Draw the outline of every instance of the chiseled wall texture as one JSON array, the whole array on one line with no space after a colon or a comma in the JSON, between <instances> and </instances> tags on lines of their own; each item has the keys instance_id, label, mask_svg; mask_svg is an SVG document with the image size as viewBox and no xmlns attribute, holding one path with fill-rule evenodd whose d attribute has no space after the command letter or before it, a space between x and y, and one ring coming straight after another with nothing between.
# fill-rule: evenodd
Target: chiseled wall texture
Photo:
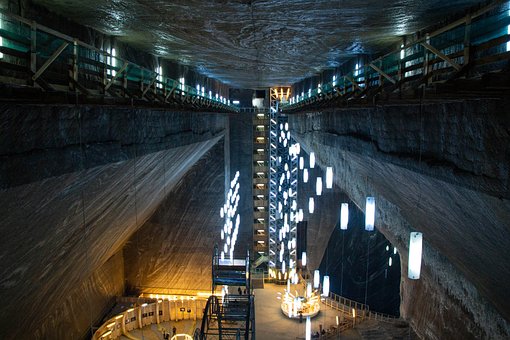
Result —
<instances>
[{"instance_id":1,"label":"chiseled wall texture","mask_svg":"<svg viewBox=\"0 0 510 340\"><path fill-rule=\"evenodd\" d=\"M47 106L4 104L0 106L0 178L0 280L0 338L7 339L29 337L44 339L60 339L62 334L86 335L90 324L95 324L112 304L111 297L125 289L118 266L123 268L122 259L115 257L132 235L153 213L170 191L197 161L222 139L226 117L216 114L184 113L145 109L77 106Z\"/></svg>"},{"instance_id":2,"label":"chiseled wall texture","mask_svg":"<svg viewBox=\"0 0 510 340\"><path fill-rule=\"evenodd\" d=\"M409 105L379 106L363 109L349 108L292 115L290 121L294 135L307 151L314 151L321 166L334 165L335 183L363 210L366 196L376 196L376 226L399 251L402 269L401 294L401 315L409 320L419 335L427 339L443 339L450 338L477 339L482 338L501 339L510 337L510 297L507 285L510 279L510 197L509 182L510 148L510 112L507 100L471 100ZM407 277L409 231L422 231L424 236L422 275L419 281L411 281Z\"/></svg>"},{"instance_id":3,"label":"chiseled wall texture","mask_svg":"<svg viewBox=\"0 0 510 340\"><path fill-rule=\"evenodd\" d=\"M152 293L194 294L198 291L211 291L211 261L214 243L221 244L219 229L224 225L219 213L219 209L224 203L224 154L223 143L219 142L198 161L169 193L153 215L130 239L124 248L126 281L129 291Z\"/></svg>"}]
</instances>

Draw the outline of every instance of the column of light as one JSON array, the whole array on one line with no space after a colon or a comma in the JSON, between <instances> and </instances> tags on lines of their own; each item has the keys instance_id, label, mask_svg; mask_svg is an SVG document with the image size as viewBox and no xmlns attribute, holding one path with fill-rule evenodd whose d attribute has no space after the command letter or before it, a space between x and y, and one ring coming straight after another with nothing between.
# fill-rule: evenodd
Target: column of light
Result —
<instances>
[{"instance_id":1,"label":"column of light","mask_svg":"<svg viewBox=\"0 0 510 340\"><path fill-rule=\"evenodd\" d=\"M341 213L340 226L342 230L346 230L348 225L349 214L348 207L348 203L342 203L341 206Z\"/></svg>"},{"instance_id":2,"label":"column of light","mask_svg":"<svg viewBox=\"0 0 510 340\"><path fill-rule=\"evenodd\" d=\"M365 222L365 230L368 231L373 231L374 229L375 215L375 198L373 197L367 197L366 200Z\"/></svg>"},{"instance_id":3,"label":"column of light","mask_svg":"<svg viewBox=\"0 0 510 340\"><path fill-rule=\"evenodd\" d=\"M238 170L230 184L230 188L224 205L220 209L220 217L224 219L224 224L220 232L221 239L224 241L223 248L220 255L222 260L224 259L226 254L229 254L230 260L232 261L240 223L240 216L237 212L240 199L240 195L239 188L240 190L239 176L240 174Z\"/></svg>"}]
</instances>

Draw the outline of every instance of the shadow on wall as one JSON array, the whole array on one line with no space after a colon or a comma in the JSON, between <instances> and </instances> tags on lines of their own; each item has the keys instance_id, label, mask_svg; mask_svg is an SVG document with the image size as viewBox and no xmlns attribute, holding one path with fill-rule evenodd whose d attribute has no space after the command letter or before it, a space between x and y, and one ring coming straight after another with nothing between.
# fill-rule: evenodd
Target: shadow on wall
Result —
<instances>
[{"instance_id":1,"label":"shadow on wall","mask_svg":"<svg viewBox=\"0 0 510 340\"><path fill-rule=\"evenodd\" d=\"M349 221L347 230L341 230L339 220L333 231L330 238L319 268L321 275L330 275L331 291L347 298L360 302L368 304L371 310L392 315L399 316L400 298L400 279L401 271L399 254L386 238L376 229L372 232L365 231L365 215L351 200L345 200L349 205ZM339 201L338 210L340 216L340 205Z\"/></svg>"}]
</instances>

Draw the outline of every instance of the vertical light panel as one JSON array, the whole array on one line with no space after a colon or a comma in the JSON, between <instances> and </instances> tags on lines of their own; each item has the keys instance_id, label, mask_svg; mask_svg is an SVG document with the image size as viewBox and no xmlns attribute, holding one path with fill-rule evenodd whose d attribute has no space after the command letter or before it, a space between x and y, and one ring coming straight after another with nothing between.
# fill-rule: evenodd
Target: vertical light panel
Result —
<instances>
[{"instance_id":1,"label":"vertical light panel","mask_svg":"<svg viewBox=\"0 0 510 340\"><path fill-rule=\"evenodd\" d=\"M322 192L322 179L321 177L317 177L316 184L316 194L317 196L321 196Z\"/></svg>"},{"instance_id":2,"label":"vertical light panel","mask_svg":"<svg viewBox=\"0 0 510 340\"><path fill-rule=\"evenodd\" d=\"M312 152L310 154L310 167L312 170L315 166L315 154L316 153Z\"/></svg>"},{"instance_id":3,"label":"vertical light panel","mask_svg":"<svg viewBox=\"0 0 510 340\"><path fill-rule=\"evenodd\" d=\"M365 230L368 231L373 231L374 229L375 215L375 198L373 197L367 197L366 200L365 221Z\"/></svg>"},{"instance_id":4,"label":"vertical light panel","mask_svg":"<svg viewBox=\"0 0 510 340\"><path fill-rule=\"evenodd\" d=\"M415 280L420 278L421 265L422 253L422 232L411 232L410 235L409 253L408 266L408 277Z\"/></svg>"},{"instance_id":5,"label":"vertical light panel","mask_svg":"<svg viewBox=\"0 0 510 340\"><path fill-rule=\"evenodd\" d=\"M308 281L306 288L306 297L309 298L312 296L312 284L309 282Z\"/></svg>"},{"instance_id":6,"label":"vertical light panel","mask_svg":"<svg viewBox=\"0 0 510 340\"><path fill-rule=\"evenodd\" d=\"M327 189L331 189L333 186L333 168L331 167L327 167L326 172L326 187Z\"/></svg>"},{"instance_id":7,"label":"vertical light panel","mask_svg":"<svg viewBox=\"0 0 510 340\"><path fill-rule=\"evenodd\" d=\"M305 340L311 340L311 321L310 316L307 316L306 321L306 333Z\"/></svg>"},{"instance_id":8,"label":"vertical light panel","mask_svg":"<svg viewBox=\"0 0 510 340\"><path fill-rule=\"evenodd\" d=\"M302 170L304 169L304 157L300 157L299 160L299 169Z\"/></svg>"},{"instance_id":9,"label":"vertical light panel","mask_svg":"<svg viewBox=\"0 0 510 340\"><path fill-rule=\"evenodd\" d=\"M302 266L306 266L307 261L306 252L302 252L302 260L301 262Z\"/></svg>"},{"instance_id":10,"label":"vertical light panel","mask_svg":"<svg viewBox=\"0 0 510 340\"><path fill-rule=\"evenodd\" d=\"M322 296L327 297L329 296L330 284L329 276L324 276L323 281L323 287Z\"/></svg>"},{"instance_id":11,"label":"vertical light panel","mask_svg":"<svg viewBox=\"0 0 510 340\"><path fill-rule=\"evenodd\" d=\"M309 178L308 173L308 169L305 168L303 171L303 182L306 183L307 183Z\"/></svg>"},{"instance_id":12,"label":"vertical light panel","mask_svg":"<svg viewBox=\"0 0 510 340\"><path fill-rule=\"evenodd\" d=\"M320 274L319 270L315 270L314 273L314 286L313 284L314 289L315 289L319 288L320 282Z\"/></svg>"},{"instance_id":13,"label":"vertical light panel","mask_svg":"<svg viewBox=\"0 0 510 340\"><path fill-rule=\"evenodd\" d=\"M342 230L347 230L349 215L348 207L348 203L342 203L341 206L340 226Z\"/></svg>"},{"instance_id":14,"label":"vertical light panel","mask_svg":"<svg viewBox=\"0 0 510 340\"><path fill-rule=\"evenodd\" d=\"M309 213L312 214L314 213L314 199L315 198L311 197L309 199Z\"/></svg>"}]
</instances>

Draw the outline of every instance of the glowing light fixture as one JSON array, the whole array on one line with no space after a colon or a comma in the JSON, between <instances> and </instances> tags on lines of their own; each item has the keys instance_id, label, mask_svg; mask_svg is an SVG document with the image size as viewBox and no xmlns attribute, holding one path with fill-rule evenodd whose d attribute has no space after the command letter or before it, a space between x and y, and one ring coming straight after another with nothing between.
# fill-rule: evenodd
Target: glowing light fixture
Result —
<instances>
[{"instance_id":1,"label":"glowing light fixture","mask_svg":"<svg viewBox=\"0 0 510 340\"><path fill-rule=\"evenodd\" d=\"M310 167L312 170L315 166L315 154L316 153L312 152L310 154Z\"/></svg>"},{"instance_id":2,"label":"glowing light fixture","mask_svg":"<svg viewBox=\"0 0 510 340\"><path fill-rule=\"evenodd\" d=\"M310 316L307 316L306 321L306 333L305 340L311 340L311 321Z\"/></svg>"},{"instance_id":3,"label":"glowing light fixture","mask_svg":"<svg viewBox=\"0 0 510 340\"><path fill-rule=\"evenodd\" d=\"M340 226L341 230L346 230L348 226L349 213L348 208L348 203L342 203L341 206Z\"/></svg>"},{"instance_id":4,"label":"glowing light fixture","mask_svg":"<svg viewBox=\"0 0 510 340\"><path fill-rule=\"evenodd\" d=\"M317 196L321 196L322 192L322 179L321 177L317 177L316 184L316 194Z\"/></svg>"},{"instance_id":5,"label":"glowing light fixture","mask_svg":"<svg viewBox=\"0 0 510 340\"><path fill-rule=\"evenodd\" d=\"M308 169L305 168L303 171L303 182L306 183L307 183L309 178L308 173Z\"/></svg>"},{"instance_id":6,"label":"glowing light fixture","mask_svg":"<svg viewBox=\"0 0 510 340\"><path fill-rule=\"evenodd\" d=\"M299 169L302 170L304 169L304 157L300 157L299 162Z\"/></svg>"},{"instance_id":7,"label":"glowing light fixture","mask_svg":"<svg viewBox=\"0 0 510 340\"><path fill-rule=\"evenodd\" d=\"M333 186L333 168L331 167L327 167L326 172L326 188L331 189Z\"/></svg>"},{"instance_id":8,"label":"glowing light fixture","mask_svg":"<svg viewBox=\"0 0 510 340\"><path fill-rule=\"evenodd\" d=\"M388 262L389 267L393 266L392 265L392 259L390 256Z\"/></svg>"},{"instance_id":9,"label":"glowing light fixture","mask_svg":"<svg viewBox=\"0 0 510 340\"><path fill-rule=\"evenodd\" d=\"M410 235L409 256L408 263L408 277L415 280L420 278L421 265L422 253L422 233L418 232L411 232Z\"/></svg>"},{"instance_id":10,"label":"glowing light fixture","mask_svg":"<svg viewBox=\"0 0 510 340\"><path fill-rule=\"evenodd\" d=\"M327 297L329 296L330 284L329 276L324 276L323 281L323 289L322 296Z\"/></svg>"},{"instance_id":11,"label":"glowing light fixture","mask_svg":"<svg viewBox=\"0 0 510 340\"><path fill-rule=\"evenodd\" d=\"M313 284L314 282L313 286L315 290L316 289L319 288L320 282L320 274L319 270L315 270L314 273Z\"/></svg>"},{"instance_id":12,"label":"glowing light fixture","mask_svg":"<svg viewBox=\"0 0 510 340\"><path fill-rule=\"evenodd\" d=\"M302 252L302 260L301 262L302 266L306 266L307 261L306 252Z\"/></svg>"},{"instance_id":13,"label":"glowing light fixture","mask_svg":"<svg viewBox=\"0 0 510 340\"><path fill-rule=\"evenodd\" d=\"M314 199L315 198L311 197L309 199L309 213L312 214L313 214L314 210Z\"/></svg>"},{"instance_id":14,"label":"glowing light fixture","mask_svg":"<svg viewBox=\"0 0 510 340\"><path fill-rule=\"evenodd\" d=\"M373 197L367 197L366 200L365 222L365 230L368 231L373 231L374 229L375 215L375 198Z\"/></svg>"}]
</instances>

